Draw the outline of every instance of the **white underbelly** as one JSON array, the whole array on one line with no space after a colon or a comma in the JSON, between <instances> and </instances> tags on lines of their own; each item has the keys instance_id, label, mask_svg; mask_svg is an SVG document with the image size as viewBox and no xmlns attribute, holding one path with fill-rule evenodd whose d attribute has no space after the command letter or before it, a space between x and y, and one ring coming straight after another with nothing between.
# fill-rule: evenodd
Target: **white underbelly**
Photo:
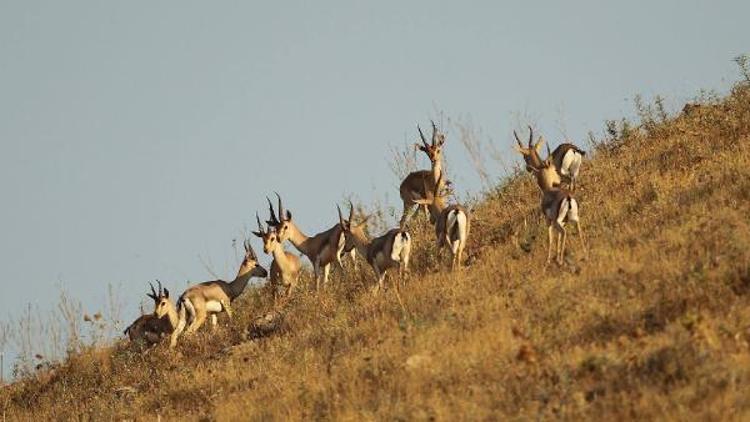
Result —
<instances>
[{"instance_id":1,"label":"white underbelly","mask_svg":"<svg viewBox=\"0 0 750 422\"><path fill-rule=\"evenodd\" d=\"M219 313L223 311L223 307L221 303L219 301L211 300L206 302L206 311L209 313Z\"/></svg>"}]
</instances>

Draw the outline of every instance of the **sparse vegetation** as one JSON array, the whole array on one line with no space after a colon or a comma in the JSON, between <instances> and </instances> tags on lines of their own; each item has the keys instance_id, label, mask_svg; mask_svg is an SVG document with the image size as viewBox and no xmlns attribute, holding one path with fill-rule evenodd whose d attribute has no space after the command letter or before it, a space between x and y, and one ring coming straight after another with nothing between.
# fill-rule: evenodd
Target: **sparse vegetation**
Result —
<instances>
[{"instance_id":1,"label":"sparse vegetation","mask_svg":"<svg viewBox=\"0 0 750 422\"><path fill-rule=\"evenodd\" d=\"M572 242L563 266L543 268L546 257L546 226L538 212L540 194L532 177L518 170L477 202L468 249L468 267L461 273L440 272L434 259L434 231L421 216L411 230L415 238L412 272L398 301L393 290L377 297L369 293L373 276L365 265L357 275L336 273L328 290L318 294L304 288L268 320L255 321L272 309L272 299L259 290L249 289L237 300L235 318L223 321L216 334L204 329L172 351L164 343L143 355L121 342L109 347L78 347L62 364L32 372L0 390L0 410L10 420L174 418L231 420L284 419L493 419L497 418L684 419L750 419L750 189L750 87L738 84L724 100L669 118L661 105L643 109L647 119L639 125L626 122L606 122L606 139L596 141L575 196L581 201L589 249L588 260Z\"/></svg>"}]
</instances>

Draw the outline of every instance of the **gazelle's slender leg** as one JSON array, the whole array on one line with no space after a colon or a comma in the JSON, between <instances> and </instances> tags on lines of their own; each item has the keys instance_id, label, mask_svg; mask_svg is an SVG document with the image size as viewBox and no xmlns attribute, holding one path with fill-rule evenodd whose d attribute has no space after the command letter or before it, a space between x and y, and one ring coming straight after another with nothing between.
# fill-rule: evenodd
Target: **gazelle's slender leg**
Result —
<instances>
[{"instance_id":1,"label":"gazelle's slender leg","mask_svg":"<svg viewBox=\"0 0 750 422\"><path fill-rule=\"evenodd\" d=\"M553 223L550 223L548 227L548 254L547 261L548 265L550 263L552 259L553 243L553 232L554 230Z\"/></svg>"},{"instance_id":2,"label":"gazelle's slender leg","mask_svg":"<svg viewBox=\"0 0 750 422\"><path fill-rule=\"evenodd\" d=\"M559 235L561 238L560 246L560 250L558 254L558 263L562 265L563 264L563 260L566 241L567 236L567 232L564 226L560 225L558 226L558 230L560 231Z\"/></svg>"},{"instance_id":3,"label":"gazelle's slender leg","mask_svg":"<svg viewBox=\"0 0 750 422\"><path fill-rule=\"evenodd\" d=\"M358 271L358 265L356 257L356 248L354 248L349 252L353 263L353 268L355 273L359 272Z\"/></svg>"},{"instance_id":4,"label":"gazelle's slender leg","mask_svg":"<svg viewBox=\"0 0 750 422\"><path fill-rule=\"evenodd\" d=\"M404 222L408 220L412 210L412 208L414 204L409 201L405 200L403 200L403 210L402 217L400 221L400 226L403 226Z\"/></svg>"},{"instance_id":5,"label":"gazelle's slender leg","mask_svg":"<svg viewBox=\"0 0 750 422\"><path fill-rule=\"evenodd\" d=\"M217 314L216 313L212 313L211 316L211 325L212 330L215 330L218 322Z\"/></svg>"},{"instance_id":6,"label":"gazelle's slender leg","mask_svg":"<svg viewBox=\"0 0 750 422\"><path fill-rule=\"evenodd\" d=\"M194 319L188 328L186 333L190 334L195 333L204 323L207 317L207 313L203 307L201 307L196 309L196 314Z\"/></svg>"},{"instance_id":7,"label":"gazelle's slender leg","mask_svg":"<svg viewBox=\"0 0 750 422\"><path fill-rule=\"evenodd\" d=\"M233 311L229 302L225 300L221 300L220 302L222 306L222 307L226 312L229 318L232 318L233 316ZM215 317L215 314L211 315Z\"/></svg>"},{"instance_id":8,"label":"gazelle's slender leg","mask_svg":"<svg viewBox=\"0 0 750 422\"><path fill-rule=\"evenodd\" d=\"M186 323L184 315L181 315L181 317L179 321L177 326L171 335L170 340L170 348L174 348L176 346L178 337L181 335L185 327Z\"/></svg>"},{"instance_id":9,"label":"gazelle's slender leg","mask_svg":"<svg viewBox=\"0 0 750 422\"><path fill-rule=\"evenodd\" d=\"M314 275L315 279L316 287L316 291L320 291L320 262L318 258L316 258L313 264Z\"/></svg>"},{"instance_id":10,"label":"gazelle's slender leg","mask_svg":"<svg viewBox=\"0 0 750 422\"><path fill-rule=\"evenodd\" d=\"M327 264L323 266L323 288L325 289L327 285L329 277L330 271L330 264Z\"/></svg>"}]
</instances>

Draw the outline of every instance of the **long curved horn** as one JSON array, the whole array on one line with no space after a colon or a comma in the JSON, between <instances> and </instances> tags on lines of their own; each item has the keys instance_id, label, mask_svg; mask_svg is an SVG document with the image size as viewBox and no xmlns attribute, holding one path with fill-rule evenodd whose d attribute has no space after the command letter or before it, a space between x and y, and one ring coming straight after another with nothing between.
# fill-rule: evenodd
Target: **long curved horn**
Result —
<instances>
[{"instance_id":1,"label":"long curved horn","mask_svg":"<svg viewBox=\"0 0 750 422\"><path fill-rule=\"evenodd\" d=\"M267 201L269 206L270 218L271 219L267 220L267 224L268 224L275 227L279 225L281 223L280 222L275 214L275 211L271 202L270 199L266 196Z\"/></svg>"},{"instance_id":2,"label":"long curved horn","mask_svg":"<svg viewBox=\"0 0 750 422\"><path fill-rule=\"evenodd\" d=\"M258 259L252 247L251 243L249 239L246 239L244 243L246 254L254 259Z\"/></svg>"},{"instance_id":3,"label":"long curved horn","mask_svg":"<svg viewBox=\"0 0 750 422\"><path fill-rule=\"evenodd\" d=\"M341 223L342 228L345 227L346 223L344 219L339 205L337 203L337 208L339 220L340 225Z\"/></svg>"},{"instance_id":4,"label":"long curved horn","mask_svg":"<svg viewBox=\"0 0 750 422\"><path fill-rule=\"evenodd\" d=\"M524 146L522 142L521 142L519 137L516 131L514 130L513 129L513 134L517 143L520 148L524 148Z\"/></svg>"},{"instance_id":5,"label":"long curved horn","mask_svg":"<svg viewBox=\"0 0 750 422\"><path fill-rule=\"evenodd\" d=\"M434 147L437 141L437 133L438 133L436 125L434 121L432 120L431 119L432 129L433 127L432 140L432 144Z\"/></svg>"},{"instance_id":6,"label":"long curved horn","mask_svg":"<svg viewBox=\"0 0 750 422\"><path fill-rule=\"evenodd\" d=\"M551 158L551 154L550 150L549 145L545 140L545 143L547 151L547 158L545 159L549 160Z\"/></svg>"},{"instance_id":7,"label":"long curved horn","mask_svg":"<svg viewBox=\"0 0 750 422\"><path fill-rule=\"evenodd\" d=\"M429 147L429 144L428 144L424 135L419 125L417 125L418 131L422 142L425 148Z\"/></svg>"},{"instance_id":8,"label":"long curved horn","mask_svg":"<svg viewBox=\"0 0 750 422\"><path fill-rule=\"evenodd\" d=\"M350 211L348 220L351 224L352 218L353 220L354 209L353 205L350 200Z\"/></svg>"},{"instance_id":9,"label":"long curved horn","mask_svg":"<svg viewBox=\"0 0 750 422\"><path fill-rule=\"evenodd\" d=\"M160 298L163 294L163 288L161 283L160 280L157 279L158 287L158 295Z\"/></svg>"},{"instance_id":10,"label":"long curved horn","mask_svg":"<svg viewBox=\"0 0 750 422\"><path fill-rule=\"evenodd\" d=\"M278 199L278 219L279 221L283 221L286 219L287 213L283 206L282 200L280 196L277 192L274 192L276 195Z\"/></svg>"},{"instance_id":11,"label":"long curved horn","mask_svg":"<svg viewBox=\"0 0 750 422\"><path fill-rule=\"evenodd\" d=\"M528 146L529 148L533 148L532 144L533 142L533 130L531 126L532 125L528 125L528 126L530 133L528 142Z\"/></svg>"},{"instance_id":12,"label":"long curved horn","mask_svg":"<svg viewBox=\"0 0 750 422\"><path fill-rule=\"evenodd\" d=\"M266 231L264 229L258 214L256 211L256 219L258 226L258 230L261 235L265 235L266 233Z\"/></svg>"},{"instance_id":13,"label":"long curved horn","mask_svg":"<svg viewBox=\"0 0 750 422\"><path fill-rule=\"evenodd\" d=\"M147 296L152 298L153 300L157 300L157 295L153 285L150 281L149 283L151 292L150 294L147 294Z\"/></svg>"}]
</instances>

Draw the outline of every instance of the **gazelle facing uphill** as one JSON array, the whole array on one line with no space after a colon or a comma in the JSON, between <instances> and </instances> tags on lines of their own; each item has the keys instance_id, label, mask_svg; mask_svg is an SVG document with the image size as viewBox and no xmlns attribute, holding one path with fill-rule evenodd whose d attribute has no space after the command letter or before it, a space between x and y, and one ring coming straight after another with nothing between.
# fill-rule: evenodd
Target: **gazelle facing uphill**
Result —
<instances>
[{"instance_id":1,"label":"gazelle facing uphill","mask_svg":"<svg viewBox=\"0 0 750 422\"><path fill-rule=\"evenodd\" d=\"M575 190L578 175L585 152L573 144L569 143L560 144L550 155L548 146L548 155L559 175L567 179L571 190ZM540 168L543 163L539 154L541 149L542 144L545 144L544 139L540 136L536 144L532 146L533 140L533 130L529 125L530 137L529 135L528 147L524 147L515 131L514 136L518 145L514 148L523 155L527 171L531 172L535 168Z\"/></svg>"},{"instance_id":2,"label":"gazelle facing uphill","mask_svg":"<svg viewBox=\"0 0 750 422\"><path fill-rule=\"evenodd\" d=\"M446 202L447 194L441 191L442 179L442 175L437 183L433 192L432 199L425 199L417 200L418 204L427 205L432 217L435 222L435 227L438 255L444 246L448 246L452 257L451 269L454 270L461 267L463 253L468 237L470 229L470 215L466 209L459 204L447 205Z\"/></svg>"},{"instance_id":3,"label":"gazelle facing uphill","mask_svg":"<svg viewBox=\"0 0 750 422\"><path fill-rule=\"evenodd\" d=\"M258 231L252 233L256 236L261 238L263 242L263 249L265 254L272 254L273 258L270 268L270 286L272 289L274 302L276 302L277 296L277 290L280 285L285 288L285 296L289 296L297 285L301 267L299 258L293 254L285 251L275 229L264 229L264 228L256 212L256 218L258 226Z\"/></svg>"},{"instance_id":4,"label":"gazelle facing uphill","mask_svg":"<svg viewBox=\"0 0 750 422\"><path fill-rule=\"evenodd\" d=\"M178 320L178 316L174 305L169 297L169 291L166 289L162 289L161 283L157 280L159 287L158 294L150 283L151 293L147 294L154 302L154 312L142 315L138 318L129 326L125 329L124 334L128 335L130 342L144 341L148 346L157 343L161 340L162 336L171 334L177 326Z\"/></svg>"},{"instance_id":5,"label":"gazelle facing uphill","mask_svg":"<svg viewBox=\"0 0 750 422\"><path fill-rule=\"evenodd\" d=\"M245 255L234 280L230 282L220 280L204 282L190 287L180 297L177 305L179 309L179 323L172 335L170 346L174 347L185 326L189 322L186 333L193 333L203 325L208 315L211 316L212 326L216 326L218 313L226 312L230 318L232 315L231 302L243 292L251 277L267 278L267 271L257 263L257 257L248 239L244 243Z\"/></svg>"},{"instance_id":6,"label":"gazelle facing uphill","mask_svg":"<svg viewBox=\"0 0 750 422\"><path fill-rule=\"evenodd\" d=\"M364 231L367 218L358 224L352 223L353 211L353 205L350 205L349 219L344 220L340 209L337 205L340 224L343 229L347 244L356 248L372 267L376 275L378 283L377 291L383 290L386 272L389 268L399 268L399 278L403 278L408 269L411 246L411 237L408 232L400 228L391 230L381 236L371 240L366 235Z\"/></svg>"},{"instance_id":7,"label":"gazelle facing uphill","mask_svg":"<svg viewBox=\"0 0 750 422\"><path fill-rule=\"evenodd\" d=\"M585 243L579 219L579 203L570 192L559 187L560 183L560 177L548 156L541 166L531 168L536 176L538 184L543 194L541 204L541 209L548 223L548 253L547 264L552 260L552 248L555 230L558 234L556 248L556 262L562 265L567 235L565 224L569 222L575 223L582 245L585 251Z\"/></svg>"},{"instance_id":8,"label":"gazelle facing uphill","mask_svg":"<svg viewBox=\"0 0 750 422\"><path fill-rule=\"evenodd\" d=\"M310 237L304 234L293 221L291 212L284 209L281 198L277 192L278 204L278 217L275 213L273 206L268 198L270 217L267 223L274 228L280 243L289 240L297 250L306 256L312 264L316 280L316 289L320 289L320 281L322 277L324 286L328 283L331 264L336 261L341 262L341 256L345 249L345 241L343 231L339 223L329 229L314 236Z\"/></svg>"},{"instance_id":9,"label":"gazelle facing uphill","mask_svg":"<svg viewBox=\"0 0 750 422\"><path fill-rule=\"evenodd\" d=\"M421 140L422 145L416 144L417 148L427 154L431 162L431 170L423 170L410 173L402 182L399 189L400 195L403 202L403 214L400 221L401 227L407 221L417 200L424 199L429 199L434 188L442 172L442 148L445 141L445 135L437 130L435 123L431 121L433 130L431 143L427 143L426 139L419 126L417 125Z\"/></svg>"}]
</instances>

